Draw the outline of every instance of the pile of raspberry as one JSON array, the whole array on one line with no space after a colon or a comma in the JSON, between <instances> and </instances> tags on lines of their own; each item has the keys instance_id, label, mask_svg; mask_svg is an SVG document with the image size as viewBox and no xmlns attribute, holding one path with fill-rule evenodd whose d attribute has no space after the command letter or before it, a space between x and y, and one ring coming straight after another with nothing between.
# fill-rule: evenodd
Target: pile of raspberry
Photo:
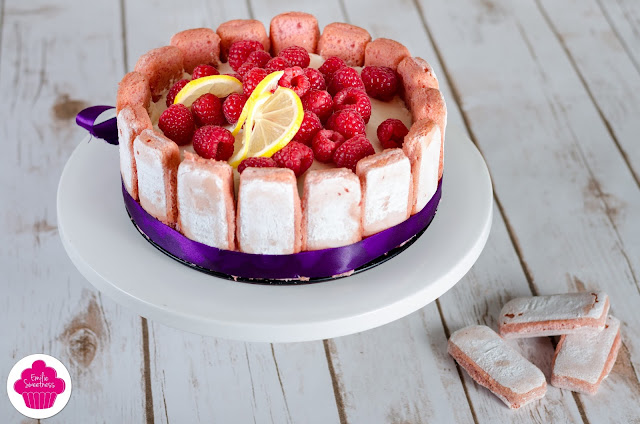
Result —
<instances>
[{"instance_id":1,"label":"pile of raspberry","mask_svg":"<svg viewBox=\"0 0 640 424\"><path fill-rule=\"evenodd\" d=\"M223 126L236 123L250 94L265 77L274 71L285 71L278 84L291 89L300 97L305 114L299 130L290 142L270 158L247 158L238 167L239 173L248 167L283 167L292 169L297 176L302 175L316 160L355 170L359 160L374 153L374 148L366 136L366 124L371 116L371 98L389 102L398 93L399 79L394 69L378 66L365 66L360 74L338 57L329 57L319 69L309 68L310 56L304 48L296 46L285 48L275 57L271 56L258 41L243 40L231 44L227 61L235 73L231 75L243 82L243 94L234 93L222 100L211 94L205 94L197 99L190 108L180 104L173 104L176 94L190 81L181 79L172 86L167 95L167 108L160 117L159 126L166 136L182 146L191 142L197 154L207 159L228 160L233 154L234 136ZM399 119L386 119L377 129L378 139L384 148L401 147L408 129ZM214 66L201 65L194 69L191 79L220 74Z\"/></svg>"}]
</instances>

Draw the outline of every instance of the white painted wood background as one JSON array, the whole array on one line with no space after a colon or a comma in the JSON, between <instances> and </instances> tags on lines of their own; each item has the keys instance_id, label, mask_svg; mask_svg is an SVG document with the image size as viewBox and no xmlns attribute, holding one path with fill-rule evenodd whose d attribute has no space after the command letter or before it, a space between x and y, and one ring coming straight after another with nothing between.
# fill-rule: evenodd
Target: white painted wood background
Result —
<instances>
[{"instance_id":1,"label":"white painted wood background","mask_svg":"<svg viewBox=\"0 0 640 424\"><path fill-rule=\"evenodd\" d=\"M636 0L463 0L448 2L433 0L278 0L94 1L0 0L0 138L4 150L0 170L0 319L0 379L3 384L14 361L34 352L50 353L68 364L74 385L70 403L47 423L183 423L206 422L233 423L482 423L513 422L640 423L640 3ZM449 107L449 122L463 127L485 156L494 181L496 210L491 236L478 262L460 283L434 303L397 322L353 336L308 343L270 345L233 342L184 333L144 319L103 297L80 276L64 253L57 232L54 200L60 171L83 133L74 123L75 114L89 104L114 104L117 82L144 51L166 44L173 33L186 28L217 25L230 18L253 17L267 23L276 13L298 9L316 14L321 26L341 20L365 27L375 37L395 38L435 67ZM514 412L473 381L446 354L446 339L453 330L477 322L495 327L499 307L513 296L596 289L605 289L612 298L612 313L622 320L623 346L613 371L594 397L549 388L545 399ZM519 342L523 352L549 375L553 340L545 338ZM32 423L12 408L6 396L0 393L0 423Z\"/></svg>"}]
</instances>

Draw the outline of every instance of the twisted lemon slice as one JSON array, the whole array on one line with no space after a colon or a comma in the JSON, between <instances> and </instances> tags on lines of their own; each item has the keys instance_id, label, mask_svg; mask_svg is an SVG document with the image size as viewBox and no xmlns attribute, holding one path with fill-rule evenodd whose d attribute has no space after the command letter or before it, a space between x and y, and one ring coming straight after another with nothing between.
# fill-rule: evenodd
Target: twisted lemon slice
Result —
<instances>
[{"instance_id":1,"label":"twisted lemon slice","mask_svg":"<svg viewBox=\"0 0 640 424\"><path fill-rule=\"evenodd\" d=\"M201 96L208 93L214 94L217 97L222 98L226 97L232 93L242 93L243 89L242 83L234 77L227 75L214 75L193 80L188 83L179 91L174 100L174 104L182 104L188 107Z\"/></svg>"},{"instance_id":2,"label":"twisted lemon slice","mask_svg":"<svg viewBox=\"0 0 640 424\"><path fill-rule=\"evenodd\" d=\"M293 90L283 87L278 87L274 93L265 92L253 99L252 104L248 110L244 130L242 145L229 161L232 166L237 167L246 157L270 157L276 152L286 146L300 128L304 115L304 111L300 99Z\"/></svg>"},{"instance_id":3,"label":"twisted lemon slice","mask_svg":"<svg viewBox=\"0 0 640 424\"><path fill-rule=\"evenodd\" d=\"M285 71L276 71L266 76L256 87L249 97L233 130L231 131L234 136L239 132L248 116L251 108L259 97L266 93L269 93L278 87L278 83Z\"/></svg>"}]
</instances>

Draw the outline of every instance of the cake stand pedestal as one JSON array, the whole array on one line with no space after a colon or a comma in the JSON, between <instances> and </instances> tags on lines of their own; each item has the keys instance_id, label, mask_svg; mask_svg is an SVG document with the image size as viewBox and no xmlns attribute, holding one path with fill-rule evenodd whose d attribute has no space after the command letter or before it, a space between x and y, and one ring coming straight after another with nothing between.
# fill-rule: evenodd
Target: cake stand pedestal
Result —
<instances>
[{"instance_id":1,"label":"cake stand pedestal","mask_svg":"<svg viewBox=\"0 0 640 424\"><path fill-rule=\"evenodd\" d=\"M119 171L118 148L98 140L84 139L70 157L62 173L57 195L58 228L64 247L76 267L96 288L122 305L147 318L189 332L231 339L258 342L296 342L338 337L374 328L401 318L432 302L456 284L477 260L489 235L492 219L492 187L486 164L477 149L459 128L447 127L446 164L442 198L434 220L423 235L409 248L396 257L374 268L348 278L297 286L267 286L225 280L193 270L164 255L145 240L132 225L123 204Z\"/></svg>"}]
</instances>

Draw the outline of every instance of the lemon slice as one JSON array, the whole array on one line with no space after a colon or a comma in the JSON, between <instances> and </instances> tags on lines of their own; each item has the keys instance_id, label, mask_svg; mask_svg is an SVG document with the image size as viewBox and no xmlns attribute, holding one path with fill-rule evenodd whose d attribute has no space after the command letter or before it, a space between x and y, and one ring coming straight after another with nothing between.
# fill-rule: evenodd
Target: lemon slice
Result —
<instances>
[{"instance_id":1,"label":"lemon slice","mask_svg":"<svg viewBox=\"0 0 640 424\"><path fill-rule=\"evenodd\" d=\"M259 97L264 94L270 92L278 87L278 83L285 71L276 71L266 76L256 87L249 97L233 130L231 131L234 136L239 132L248 116L251 109L258 98Z\"/></svg>"},{"instance_id":2,"label":"lemon slice","mask_svg":"<svg viewBox=\"0 0 640 424\"><path fill-rule=\"evenodd\" d=\"M193 80L188 83L179 91L174 100L174 104L182 104L188 107L201 96L208 93L214 94L216 97L223 98L232 93L242 93L243 89L242 84L238 79L228 75L214 75Z\"/></svg>"},{"instance_id":3,"label":"lemon slice","mask_svg":"<svg viewBox=\"0 0 640 424\"><path fill-rule=\"evenodd\" d=\"M267 92L257 97L246 119L242 145L238 151L228 162L236 168L246 157L270 157L276 152L286 146L295 135L299 129L304 116L303 108L299 97L289 88L279 87L273 94Z\"/></svg>"}]
</instances>

